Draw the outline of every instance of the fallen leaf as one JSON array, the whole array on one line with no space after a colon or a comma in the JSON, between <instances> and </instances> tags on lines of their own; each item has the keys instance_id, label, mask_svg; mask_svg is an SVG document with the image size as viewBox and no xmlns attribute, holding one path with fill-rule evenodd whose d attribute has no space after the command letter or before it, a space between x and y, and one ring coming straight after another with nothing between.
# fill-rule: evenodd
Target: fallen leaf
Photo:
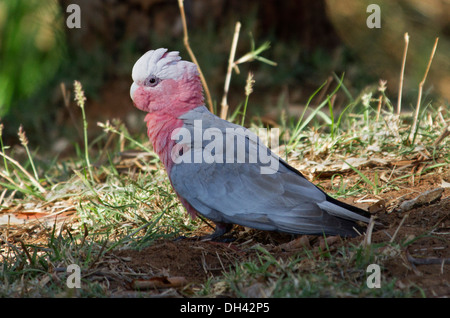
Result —
<instances>
[{"instance_id":1,"label":"fallen leaf","mask_svg":"<svg viewBox=\"0 0 450 318\"><path fill-rule=\"evenodd\" d=\"M279 248L284 251L291 251L304 248L310 249L311 247L309 239L309 237L305 235L302 235L302 236L296 239L286 243L279 245Z\"/></svg>"},{"instance_id":2,"label":"fallen leaf","mask_svg":"<svg viewBox=\"0 0 450 318\"><path fill-rule=\"evenodd\" d=\"M320 248L321 250L325 250L329 247L336 243L340 240L340 237L338 236L329 236L331 237L326 237L326 241L322 236L320 239Z\"/></svg>"},{"instance_id":3,"label":"fallen leaf","mask_svg":"<svg viewBox=\"0 0 450 318\"><path fill-rule=\"evenodd\" d=\"M132 284L132 288L141 290L145 289L164 288L172 288L181 287L187 284L187 281L185 277L180 277L176 276L172 277L159 276L157 277L153 277L149 279L139 279L133 280Z\"/></svg>"}]
</instances>

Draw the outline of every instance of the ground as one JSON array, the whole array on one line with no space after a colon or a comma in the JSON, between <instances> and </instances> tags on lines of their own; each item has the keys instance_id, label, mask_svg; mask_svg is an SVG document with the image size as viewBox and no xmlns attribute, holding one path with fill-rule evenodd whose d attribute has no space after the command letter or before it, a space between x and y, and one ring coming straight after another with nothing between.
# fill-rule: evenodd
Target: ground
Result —
<instances>
[{"instance_id":1,"label":"ground","mask_svg":"<svg viewBox=\"0 0 450 318\"><path fill-rule=\"evenodd\" d=\"M324 239L311 236L296 238L289 235L251 230L237 227L233 233L236 241L229 243L205 242L194 239L182 239L174 241L158 241L143 250L125 250L113 251L108 257L114 257L117 263L113 265L117 272L140 273L144 277L182 277L186 284L205 283L208 278L220 276L239 262L255 257L256 251L248 247L259 244L278 257L286 259L298 253L300 249L307 248L316 251ZM393 211L389 213L381 211L376 213L379 220L386 224L385 228L373 231L372 244L389 241L397 230L395 241L399 242L416 238L416 240L384 263L383 274L390 279L396 277L396 287L401 288L414 284L422 289L426 297L445 297L450 295L450 272L448 268L450 253L449 233L450 225L450 189L446 187L440 200L431 204L415 208L404 213ZM385 201L395 200L404 196L411 198L427 190L441 187L442 179L436 175L423 178L417 185L397 191L380 194ZM125 295L134 293L133 283L137 276L121 274L120 279L114 283L117 293ZM364 240L364 236L354 238L330 240L329 249L336 250L340 245L361 244ZM309 242L307 247L295 243L305 239ZM148 293L161 293L161 290L153 290ZM166 282L168 288L173 287L170 282ZM173 290L171 295L181 296ZM425 235L433 229L433 235ZM402 225L402 220L406 216Z\"/></svg>"},{"instance_id":2,"label":"ground","mask_svg":"<svg viewBox=\"0 0 450 318\"><path fill-rule=\"evenodd\" d=\"M228 236L229 242L202 241L197 238L210 232L212 228L203 222L185 237L160 239L143 244L136 249L136 237L112 247L94 239L102 229L91 230L81 226L78 206L83 204L81 190L73 180L67 183L77 194L75 201L65 206L66 196L57 200L49 198L43 205L49 211L41 213L19 212L32 209L37 206L32 202L19 203L3 210L0 216L0 258L7 261L3 272L5 284L0 284L0 295L15 296L70 295L64 283L67 276L66 266L71 263L82 263L82 284L100 284L100 296L115 297L190 297L195 296L218 297L272 297L276 288L296 286L293 290L289 290L281 296L358 297L393 297L397 296L418 297L450 297L450 186L450 167L444 165L420 174L432 163L414 159L406 161L410 174L392 167L392 161L377 167L359 166L367 178L375 181L377 174L381 181L396 174L409 176L394 186L380 187L378 195L369 190L367 195L349 196L341 200L368 210L378 223L371 233L353 238L301 236L262 231L235 226ZM169 207L172 211L180 207L168 184L164 170L152 164L148 166L154 174L143 173L144 193L151 191L155 196L145 202L147 209L139 209L129 202L121 205L131 205L129 218L134 218L139 212L148 213L149 209ZM391 287L379 294L370 294L366 287L366 267L373 262L381 267L381 283ZM330 194L335 194L340 182L339 178L332 179L330 174L314 171L307 176ZM341 171L348 188L354 185L366 186L357 173L348 169ZM92 206L92 212L100 214L101 197L84 197ZM44 216L53 210L66 211L58 214L58 229L53 228L54 218L46 222ZM115 166L118 171L131 171L125 159ZM8 224L26 217L33 220L23 226ZM165 186L159 188L148 181L160 177ZM128 219L111 226L117 230L130 224ZM78 294L97 295L91 285ZM15 279L17 273L33 276L28 280ZM164 204L164 197L171 192L174 200ZM121 207L118 202L110 201L113 211ZM2 199L6 207L9 203L3 190ZM138 178L130 186L142 187ZM101 173L98 177L101 186L105 177ZM404 208L409 201L417 204ZM311 290L305 293L302 283ZM132 165L141 167L134 158ZM109 192L106 187L101 196ZM135 202L140 196L135 193ZM418 204L418 198L425 202Z\"/></svg>"}]
</instances>

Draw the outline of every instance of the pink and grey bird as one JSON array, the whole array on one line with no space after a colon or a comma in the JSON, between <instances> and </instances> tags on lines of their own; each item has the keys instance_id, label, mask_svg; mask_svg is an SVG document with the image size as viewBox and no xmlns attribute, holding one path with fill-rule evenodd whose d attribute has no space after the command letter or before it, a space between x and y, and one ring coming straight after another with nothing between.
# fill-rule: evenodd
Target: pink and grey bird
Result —
<instances>
[{"instance_id":1,"label":"pink and grey bird","mask_svg":"<svg viewBox=\"0 0 450 318\"><path fill-rule=\"evenodd\" d=\"M178 52L168 52L165 48L146 52L135 64L132 71L133 83L130 90L130 94L135 106L139 109L148 113L145 118L148 136L154 148L165 167L172 185L181 202L192 217L199 214L213 221L217 228L210 238L217 238L229 231L233 224L262 230L277 231L295 234L304 234L354 236L363 231L356 221L368 222L370 217L366 211L339 201L331 197L306 179L302 174L276 155L248 130L215 116L204 105L202 85L196 64L180 59ZM235 148L227 150L225 142L211 152L216 160L184 160L205 152L214 138L210 136L200 142L186 138L173 138L182 130L190 132L190 136L199 135L204 137L203 133L213 131L216 139L223 136L223 140L229 141L228 131L233 131L243 138L235 138ZM259 161L240 160L236 149L244 149L247 155L256 147L279 163L275 168L266 164L265 168L277 170L262 173L263 163Z\"/></svg>"}]
</instances>

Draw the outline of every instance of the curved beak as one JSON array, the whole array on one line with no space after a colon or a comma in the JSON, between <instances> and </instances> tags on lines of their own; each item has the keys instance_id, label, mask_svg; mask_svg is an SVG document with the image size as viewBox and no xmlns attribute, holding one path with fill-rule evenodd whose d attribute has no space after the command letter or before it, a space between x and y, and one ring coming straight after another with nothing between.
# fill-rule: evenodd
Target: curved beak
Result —
<instances>
[{"instance_id":1,"label":"curved beak","mask_svg":"<svg viewBox=\"0 0 450 318\"><path fill-rule=\"evenodd\" d=\"M130 88L130 96L133 101L134 101L134 93L139 86L134 82L133 82Z\"/></svg>"}]
</instances>

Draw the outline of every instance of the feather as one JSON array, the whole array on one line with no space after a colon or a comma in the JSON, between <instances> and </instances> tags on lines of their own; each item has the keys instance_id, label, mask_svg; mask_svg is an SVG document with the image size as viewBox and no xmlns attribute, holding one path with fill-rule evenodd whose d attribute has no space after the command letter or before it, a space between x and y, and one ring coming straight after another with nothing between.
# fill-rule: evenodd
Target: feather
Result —
<instances>
[{"instance_id":1,"label":"feather","mask_svg":"<svg viewBox=\"0 0 450 318\"><path fill-rule=\"evenodd\" d=\"M226 147L219 143L222 147L218 153L224 156L221 163L200 161L194 162L194 154L201 154L213 141L209 140L195 141L195 138L183 140L189 150L183 154L183 159L172 166L170 177L175 191L201 214L217 223L232 223L263 230L271 230L299 234L327 234L348 236L357 234L353 229L356 220L368 222L368 215L363 211L355 212L333 203L331 198L305 178L297 171L263 145L259 139L246 129L221 119L209 112L205 106L194 109L179 117L183 122L183 128L190 132L191 136L197 136L211 128L222 132L225 140L232 138L227 131L236 130L235 135L242 137L235 139L236 148L243 147L248 161L250 151L256 147L268 152L273 159L278 161L279 166L274 174L261 174L261 162L243 162L234 151L229 152ZM225 162L231 157L235 162Z\"/></svg>"},{"instance_id":2,"label":"feather","mask_svg":"<svg viewBox=\"0 0 450 318\"><path fill-rule=\"evenodd\" d=\"M232 223L263 230L270 230L298 234L306 234L354 236L358 228L356 221L368 222L370 215L365 211L334 199L310 182L298 171L267 148L255 134L245 128L221 119L208 111L203 105L202 85L196 65L180 58L178 52L169 52L162 48L146 52L136 63L132 70L133 83L130 88L130 94L135 106L149 113L146 117L149 138L165 166L173 187L189 214L194 215L200 213L216 223L216 231L212 236L219 236L227 232Z\"/></svg>"}]
</instances>

